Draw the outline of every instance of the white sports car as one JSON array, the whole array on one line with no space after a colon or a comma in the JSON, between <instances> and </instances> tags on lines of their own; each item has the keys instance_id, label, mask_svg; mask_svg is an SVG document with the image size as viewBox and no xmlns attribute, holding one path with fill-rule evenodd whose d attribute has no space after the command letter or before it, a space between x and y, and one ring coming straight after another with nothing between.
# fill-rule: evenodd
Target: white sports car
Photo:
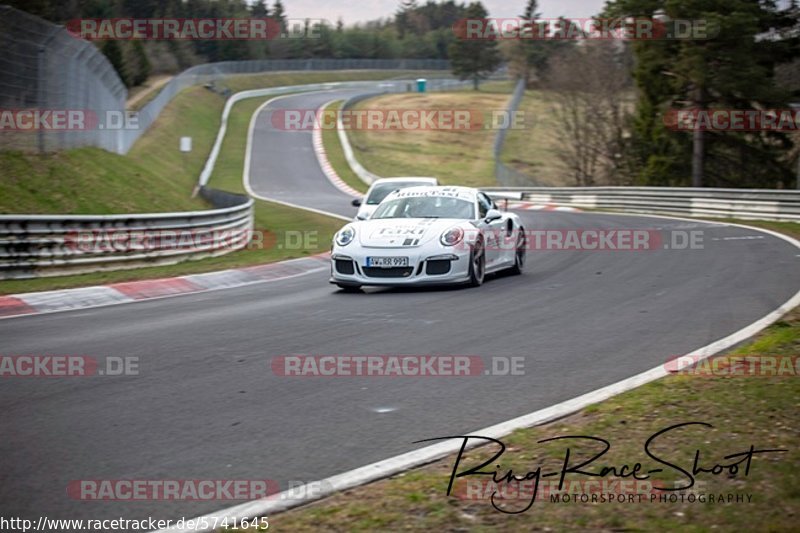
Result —
<instances>
[{"instance_id":1,"label":"white sports car","mask_svg":"<svg viewBox=\"0 0 800 533\"><path fill-rule=\"evenodd\" d=\"M482 284L485 274L507 269L513 273L520 273L524 265L526 246L525 233L517 214L499 211L493 201L484 193L473 188L448 186L425 186L407 188L389 193L368 220L351 222L340 229L334 237L331 259L331 282L346 290L357 290L363 285L403 286L408 285L466 283L476 287Z\"/></svg>"}]
</instances>

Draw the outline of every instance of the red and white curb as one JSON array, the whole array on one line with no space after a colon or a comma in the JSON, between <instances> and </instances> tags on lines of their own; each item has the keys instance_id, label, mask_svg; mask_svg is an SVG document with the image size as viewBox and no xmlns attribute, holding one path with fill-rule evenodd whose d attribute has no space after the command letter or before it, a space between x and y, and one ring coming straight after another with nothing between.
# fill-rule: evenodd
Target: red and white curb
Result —
<instances>
[{"instance_id":1,"label":"red and white curb","mask_svg":"<svg viewBox=\"0 0 800 533\"><path fill-rule=\"evenodd\" d=\"M329 269L329 252L314 256L249 267L160 279L123 282L100 286L0 296L0 319L22 316L90 308L120 304L244 286L259 283L283 280Z\"/></svg>"},{"instance_id":2,"label":"red and white curb","mask_svg":"<svg viewBox=\"0 0 800 533\"><path fill-rule=\"evenodd\" d=\"M345 193L354 197L361 198L364 194L348 185L336 172L328 160L324 147L321 128L313 128L312 140L314 151L320 166L327 178L336 188ZM321 107L321 109L327 108L332 102L328 102Z\"/></svg>"},{"instance_id":3,"label":"red and white curb","mask_svg":"<svg viewBox=\"0 0 800 533\"><path fill-rule=\"evenodd\" d=\"M580 212L580 209L568 206L562 206L551 204L538 204L533 202L519 201L508 201L508 209L525 210L553 211L568 212Z\"/></svg>"}]
</instances>

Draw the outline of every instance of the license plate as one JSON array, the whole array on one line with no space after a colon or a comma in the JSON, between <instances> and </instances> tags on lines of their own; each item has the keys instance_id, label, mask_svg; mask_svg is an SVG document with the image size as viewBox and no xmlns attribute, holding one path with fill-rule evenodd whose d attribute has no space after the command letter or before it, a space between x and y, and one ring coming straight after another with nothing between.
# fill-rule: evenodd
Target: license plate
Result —
<instances>
[{"instance_id":1,"label":"license plate","mask_svg":"<svg viewBox=\"0 0 800 533\"><path fill-rule=\"evenodd\" d=\"M396 267L408 267L408 257L366 257L366 266L369 267L389 268Z\"/></svg>"}]
</instances>

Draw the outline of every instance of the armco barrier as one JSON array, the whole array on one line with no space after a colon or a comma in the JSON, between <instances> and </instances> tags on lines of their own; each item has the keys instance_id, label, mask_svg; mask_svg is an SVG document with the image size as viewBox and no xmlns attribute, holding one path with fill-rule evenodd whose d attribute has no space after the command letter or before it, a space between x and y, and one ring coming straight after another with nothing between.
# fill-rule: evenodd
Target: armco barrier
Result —
<instances>
[{"instance_id":1,"label":"armco barrier","mask_svg":"<svg viewBox=\"0 0 800 533\"><path fill-rule=\"evenodd\" d=\"M186 260L221 255L246 246L252 237L253 221L253 200L246 196L203 188L200 193L214 205L215 209L187 212L111 215L0 215L0 279L20 279L142 267L177 263Z\"/></svg>"},{"instance_id":2,"label":"armco barrier","mask_svg":"<svg viewBox=\"0 0 800 533\"><path fill-rule=\"evenodd\" d=\"M641 187L499 187L485 189L489 191L506 192L512 191L522 193L522 199L536 203L592 209L605 209L629 212L723 218L788 221L800 222L800 191L789 190Z\"/></svg>"}]
</instances>

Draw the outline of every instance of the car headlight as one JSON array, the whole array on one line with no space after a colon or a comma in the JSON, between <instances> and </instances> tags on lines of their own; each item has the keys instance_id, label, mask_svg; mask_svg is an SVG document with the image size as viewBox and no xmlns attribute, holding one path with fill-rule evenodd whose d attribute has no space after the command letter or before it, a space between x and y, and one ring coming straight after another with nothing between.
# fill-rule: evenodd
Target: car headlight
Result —
<instances>
[{"instance_id":1,"label":"car headlight","mask_svg":"<svg viewBox=\"0 0 800 533\"><path fill-rule=\"evenodd\" d=\"M355 236L355 230L351 226L347 226L336 233L335 240L336 244L340 246L345 246L352 242Z\"/></svg>"},{"instance_id":2,"label":"car headlight","mask_svg":"<svg viewBox=\"0 0 800 533\"><path fill-rule=\"evenodd\" d=\"M449 229L443 233L440 237L440 241L442 245L449 246L453 246L461 242L464 236L464 232L460 227L455 227Z\"/></svg>"}]
</instances>

